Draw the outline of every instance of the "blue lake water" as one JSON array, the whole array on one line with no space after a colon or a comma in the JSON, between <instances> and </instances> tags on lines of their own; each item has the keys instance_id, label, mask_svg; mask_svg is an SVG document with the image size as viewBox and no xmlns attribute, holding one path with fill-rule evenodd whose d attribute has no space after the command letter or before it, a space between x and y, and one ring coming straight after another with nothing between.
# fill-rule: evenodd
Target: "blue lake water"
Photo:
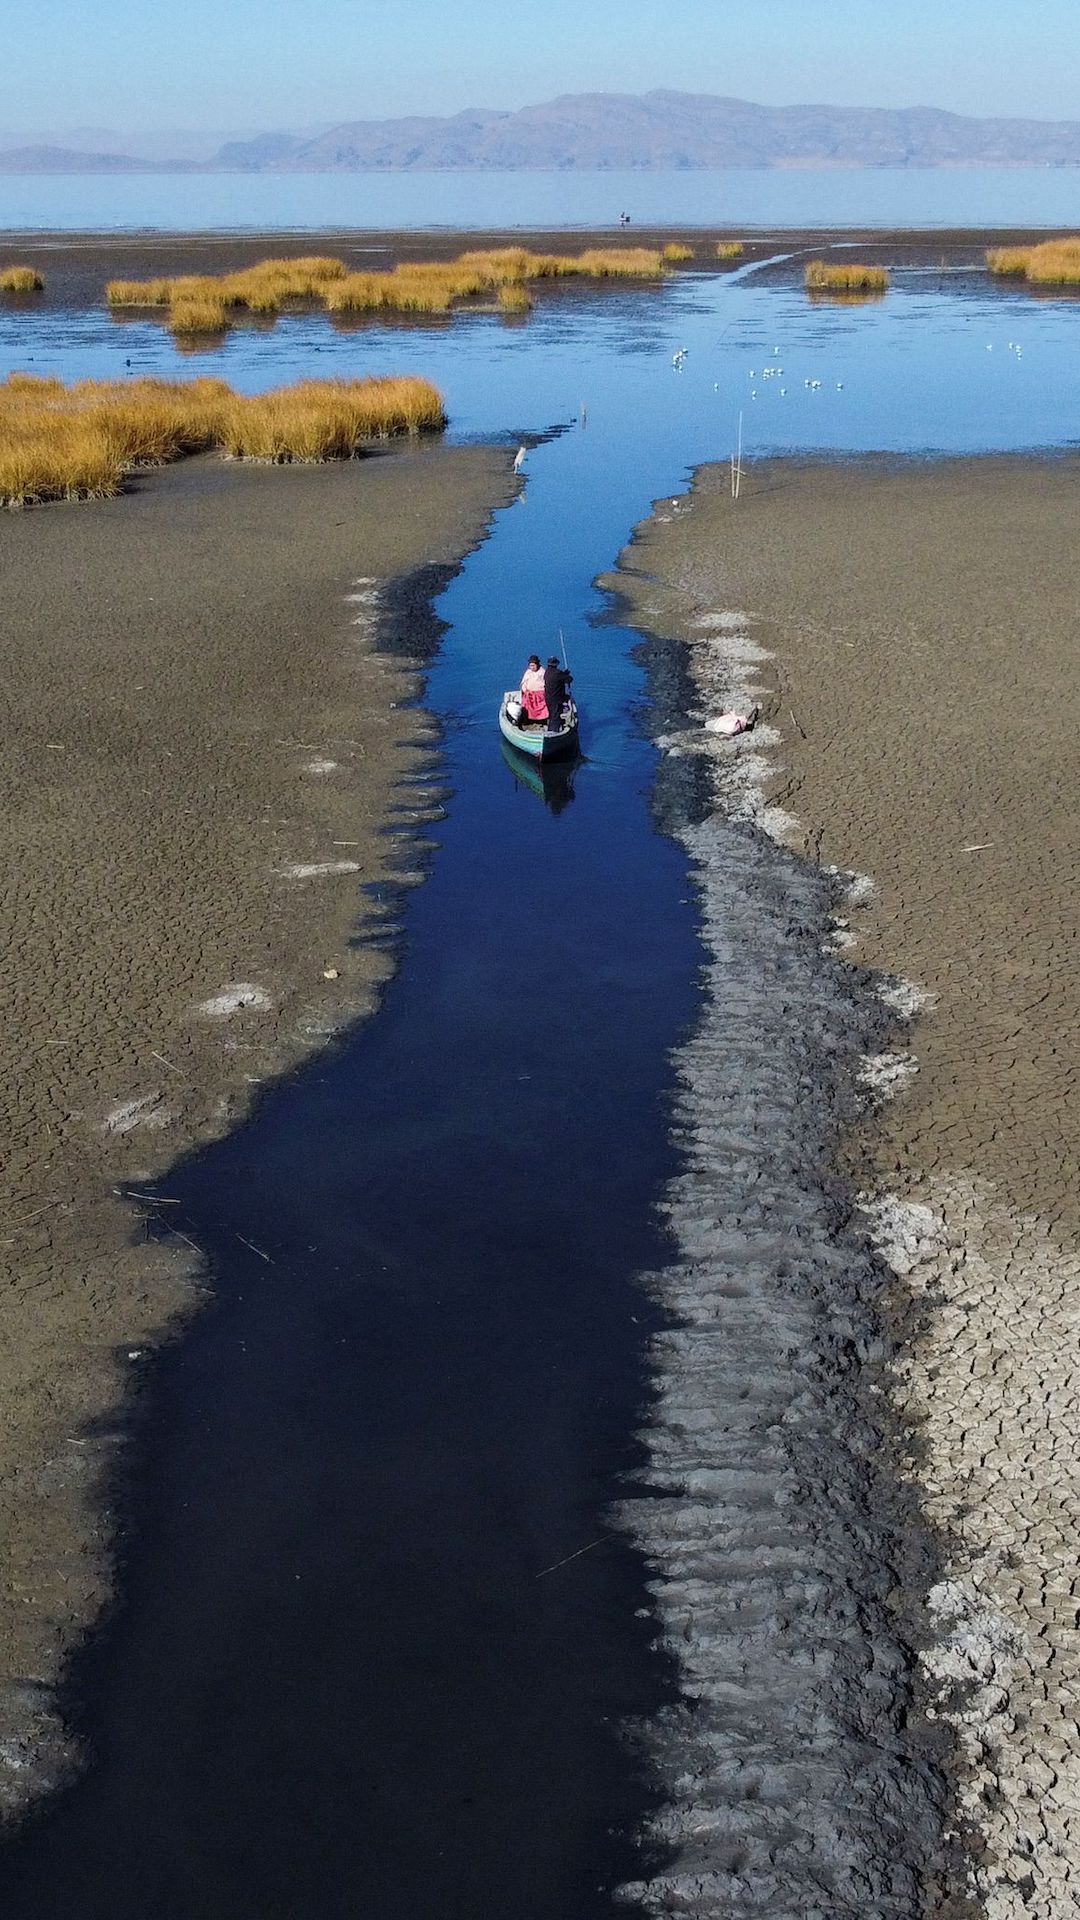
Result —
<instances>
[{"instance_id":1,"label":"blue lake water","mask_svg":"<svg viewBox=\"0 0 1080 1920\"><path fill-rule=\"evenodd\" d=\"M611 1886L633 1866L632 1825L649 1796L617 1730L670 1697L671 1671L652 1641L644 1568L603 1517L638 1462L633 1437L648 1408L643 1349L651 1318L632 1276L664 1256L653 1205L678 1160L667 1129L671 1051L694 1016L700 953L685 858L649 813L657 757L633 717L646 689L634 642L593 585L656 497L683 488L692 465L730 452L741 415L747 452L971 450L1067 446L1080 420L1079 306L993 287L979 274L904 273L885 302L861 309L811 307L793 269L787 284L759 272L681 277L661 291L557 292L521 325L472 314L438 326L333 328L324 316L289 317L193 359L154 321L116 325L104 311L0 316L0 365L75 376L214 370L249 390L308 375L423 370L445 389L456 436L564 429L528 455L526 487L438 602L448 628L425 697L443 723L451 797L428 879L405 911L401 968L375 1021L264 1101L251 1123L174 1171L163 1191L211 1260L219 1304L156 1368L118 1623L82 1671L74 1711L96 1754L89 1776L0 1860L0 1893L10 1920L299 1920L398 1910L414 1920L567 1920L614 1914ZM497 692L562 628L578 678L588 757L561 812L514 779L493 723Z\"/></svg>"},{"instance_id":2,"label":"blue lake water","mask_svg":"<svg viewBox=\"0 0 1080 1920\"><path fill-rule=\"evenodd\" d=\"M527 320L509 324L494 314L463 314L446 324L336 327L323 315L286 316L270 329L240 328L206 353L181 352L158 320L115 321L107 311L25 313L0 308L0 376L19 368L68 378L213 372L250 391L301 377L416 371L434 378L446 395L453 433L470 437L544 428L577 417L584 403L589 423L565 464L564 484L588 491L610 483L609 461L631 459L639 477L633 518L693 463L729 455L742 412L744 447L753 454L813 451L955 452L1073 445L1080 437L1080 302L1038 297L975 272L900 270L886 300L855 306L813 304L800 286L802 257L791 257L786 283L756 268L733 275L682 274L662 289L544 294ZM672 354L681 345L689 350L681 371L672 369Z\"/></svg>"},{"instance_id":3,"label":"blue lake water","mask_svg":"<svg viewBox=\"0 0 1080 1920\"><path fill-rule=\"evenodd\" d=\"M1080 173L1077 169L930 169L483 172L257 175L0 176L0 230L164 230L370 228L536 228L612 226L625 209L637 225L728 225L761 228L1061 226L1076 222Z\"/></svg>"}]
</instances>

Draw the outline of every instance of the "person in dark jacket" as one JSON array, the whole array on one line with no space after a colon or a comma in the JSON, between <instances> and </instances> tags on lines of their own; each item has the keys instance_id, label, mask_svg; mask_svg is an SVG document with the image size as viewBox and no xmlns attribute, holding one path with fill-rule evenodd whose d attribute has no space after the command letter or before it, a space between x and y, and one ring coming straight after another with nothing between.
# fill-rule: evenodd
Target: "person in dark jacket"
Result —
<instances>
[{"instance_id":1,"label":"person in dark jacket","mask_svg":"<svg viewBox=\"0 0 1080 1920\"><path fill-rule=\"evenodd\" d=\"M544 674L544 690L548 716L548 732L558 732L562 730L562 712L573 676L560 665L557 656L550 656Z\"/></svg>"}]
</instances>

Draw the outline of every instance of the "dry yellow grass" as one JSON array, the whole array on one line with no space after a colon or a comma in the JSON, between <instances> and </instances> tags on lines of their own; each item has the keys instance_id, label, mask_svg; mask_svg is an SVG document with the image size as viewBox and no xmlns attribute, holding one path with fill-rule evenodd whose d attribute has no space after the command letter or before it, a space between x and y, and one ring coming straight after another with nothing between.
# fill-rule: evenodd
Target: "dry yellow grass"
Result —
<instances>
[{"instance_id":1,"label":"dry yellow grass","mask_svg":"<svg viewBox=\"0 0 1080 1920\"><path fill-rule=\"evenodd\" d=\"M1049 241L1024 248L1002 248L988 250L986 257L987 267L996 274L1022 277L1031 285L1056 286L1080 285L1080 235Z\"/></svg>"},{"instance_id":2,"label":"dry yellow grass","mask_svg":"<svg viewBox=\"0 0 1080 1920\"><path fill-rule=\"evenodd\" d=\"M58 377L33 375L25 372L13 372L7 379L6 390L14 394L22 394L41 398L62 394L64 390L63 383Z\"/></svg>"},{"instance_id":3,"label":"dry yellow grass","mask_svg":"<svg viewBox=\"0 0 1080 1920\"><path fill-rule=\"evenodd\" d=\"M577 275L597 279L620 277L661 279L666 266L660 253L647 248L591 249L577 256L541 255L520 247L470 251L449 262L402 263L393 269L350 273L339 258L314 256L293 260L270 259L231 274L109 282L106 299L113 308L168 309L168 324L177 333L190 336L227 329L232 312L245 309L256 315L275 315L288 299L317 300L332 314L367 313L439 314L448 312L456 302L495 292L504 311L527 312L532 303L523 291L529 282ZM671 257L690 258L690 249ZM518 289L502 299L502 289Z\"/></svg>"},{"instance_id":4,"label":"dry yellow grass","mask_svg":"<svg viewBox=\"0 0 1080 1920\"><path fill-rule=\"evenodd\" d=\"M694 251L692 247L683 243L670 243L664 246L662 253L663 260L670 263L683 262L694 257Z\"/></svg>"},{"instance_id":5,"label":"dry yellow grass","mask_svg":"<svg viewBox=\"0 0 1080 1920\"><path fill-rule=\"evenodd\" d=\"M226 330L228 323L225 301L221 292L196 293L174 301L169 308L169 327L175 333L200 334L220 333Z\"/></svg>"},{"instance_id":6,"label":"dry yellow grass","mask_svg":"<svg viewBox=\"0 0 1080 1920\"><path fill-rule=\"evenodd\" d=\"M501 286L498 291L498 303L501 310L508 313L526 313L533 308L533 300L526 287L519 283L508 283Z\"/></svg>"},{"instance_id":7,"label":"dry yellow grass","mask_svg":"<svg viewBox=\"0 0 1080 1920\"><path fill-rule=\"evenodd\" d=\"M658 279L664 275L664 264L661 254L656 250L641 248L613 249L589 249L582 255L562 261L559 272L579 273L592 277L603 278L616 277Z\"/></svg>"},{"instance_id":8,"label":"dry yellow grass","mask_svg":"<svg viewBox=\"0 0 1080 1920\"><path fill-rule=\"evenodd\" d=\"M12 265L0 271L0 290L15 293L25 293L43 291L45 284L44 277L36 268L23 265Z\"/></svg>"},{"instance_id":9,"label":"dry yellow grass","mask_svg":"<svg viewBox=\"0 0 1080 1920\"><path fill-rule=\"evenodd\" d=\"M261 395L241 396L216 378L174 383L150 378L121 383L86 381L67 388L60 382L17 373L0 385L0 504L11 506L48 500L110 496L120 491L125 473L137 466L165 464L193 452L218 448L234 456L282 461L352 457L367 439L437 430L446 423L441 396L429 382L415 377L345 381L309 381Z\"/></svg>"},{"instance_id":10,"label":"dry yellow grass","mask_svg":"<svg viewBox=\"0 0 1080 1920\"><path fill-rule=\"evenodd\" d=\"M164 306L169 304L171 283L167 278L157 278L146 281L115 280L109 282L105 291L108 305L125 307Z\"/></svg>"},{"instance_id":11,"label":"dry yellow grass","mask_svg":"<svg viewBox=\"0 0 1080 1920\"><path fill-rule=\"evenodd\" d=\"M255 396L234 395L224 407L221 446L234 457L276 461L337 459L353 456L365 440L437 429L446 423L440 394L428 382L412 377L343 381L309 381Z\"/></svg>"},{"instance_id":12,"label":"dry yellow grass","mask_svg":"<svg viewBox=\"0 0 1080 1920\"><path fill-rule=\"evenodd\" d=\"M718 260L734 260L742 257L745 251L745 246L742 241L732 240L717 242L715 248L715 254Z\"/></svg>"},{"instance_id":13,"label":"dry yellow grass","mask_svg":"<svg viewBox=\"0 0 1080 1920\"><path fill-rule=\"evenodd\" d=\"M988 250L986 254L986 263L990 271L1003 275L1026 275L1028 262L1032 252L1032 248L997 248Z\"/></svg>"},{"instance_id":14,"label":"dry yellow grass","mask_svg":"<svg viewBox=\"0 0 1080 1920\"><path fill-rule=\"evenodd\" d=\"M884 267L856 262L832 263L816 260L809 263L805 271L805 284L810 291L868 292L885 292L889 286L889 271Z\"/></svg>"}]
</instances>

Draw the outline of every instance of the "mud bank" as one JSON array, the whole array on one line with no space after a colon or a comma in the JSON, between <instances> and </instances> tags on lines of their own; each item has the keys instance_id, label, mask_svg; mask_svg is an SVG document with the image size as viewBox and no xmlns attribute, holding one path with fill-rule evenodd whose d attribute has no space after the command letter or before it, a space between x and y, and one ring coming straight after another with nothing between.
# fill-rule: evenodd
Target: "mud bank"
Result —
<instances>
[{"instance_id":1,"label":"mud bank","mask_svg":"<svg viewBox=\"0 0 1080 1920\"><path fill-rule=\"evenodd\" d=\"M785 966L759 1007L751 995L714 1055L707 1028L686 1053L680 1109L692 1170L670 1201L684 1268L657 1278L685 1325L658 1357L657 1471L671 1514L659 1531L649 1505L629 1516L651 1545L679 1647L678 1591L713 1561L705 1622L725 1586L720 1507L698 1542L695 1498L723 1399L695 1359L719 1298L737 1326L762 1323L746 1234L729 1230L731 1197L747 1208L747 1178L771 1161L786 1105L809 1127L838 1086L837 1119L855 1087L873 1117L851 1130L840 1160L862 1203L834 1246L863 1242L882 1345L858 1335L813 1377L835 1415L812 1474L783 1510L782 1553L815 1526L814 1486L850 1548L825 1559L825 1606L848 1590L859 1622L870 1621L883 1565L895 1568L886 1615L905 1652L864 1725L901 1762L892 1715L906 1688L927 1702L922 1728L899 1711L918 1751L936 1727L949 1791L930 1768L921 1827L908 1813L910 1885L865 1879L853 1903L860 1912L965 1911L1056 1919L1074 1899L1080 1869L1076 1511L1080 1482L1080 1368L1074 1356L1079 1299L1074 1172L1080 1120L1064 1061L1080 1001L1065 955L1076 940L1076 682L1069 665L1077 591L1075 460L770 464L755 470L736 507L721 471L702 469L688 498L639 531L619 583L657 647L684 645L696 701L690 728L668 738L669 755L705 756L722 806L819 861L818 888L855 876L826 945L841 955L808 970L818 993L863 994L873 965L885 1032L845 1048L805 1001L793 1064L767 1108L764 1141L728 1118L763 1069L772 1088L777 1010L789 1006L807 939L796 918L784 934ZM737 1701L756 1704L755 1745L734 1740L729 1679L695 1610L681 1652L696 1710L674 1729L670 1772L690 1784L672 1816L686 1843L690 1891L673 1884L675 1910L755 1912L745 1888L725 1907L726 1850L770 1829L760 1804L770 1772L749 1773L768 1705L815 1696L815 1664L801 1648L788 1657L775 1603L755 1615L726 1606L722 1644L754 1650ZM724 1439L716 1464L761 1494L753 1515L777 1523L777 1487L746 1474L767 1432L786 1461L816 1403L800 1377L819 1344L796 1324L780 1366L782 1427L770 1397L749 1441ZM726 843L712 826L696 828L719 1002L742 987L738 934L746 910L726 868ZM848 1474L837 1483L836 1442L861 1433L846 1404L876 1410L892 1445L866 1455L868 1511L898 1510L907 1557L878 1553L872 1529L844 1527ZM714 742L701 726L708 713L760 697L766 724L747 739ZM766 1183L764 1270L774 1291L798 1263L771 1235L782 1193ZM688 1738L724 1701L722 1731L695 1767ZM814 1293L823 1328L852 1285L840 1255L841 1281ZM838 1698L870 1707L864 1688L842 1661L831 1670ZM761 1878L764 1911L819 1911ZM923 1845L930 1808L943 1836L959 1832L963 1858ZM906 1761L898 1777L878 1752L880 1805L892 1819L888 1779L917 1780ZM723 1819L702 1816L712 1796L696 1783L723 1782ZM816 1136L824 1170L839 1159L835 1128ZM719 1179L724 1210L722 1234L702 1192ZM790 1796L781 1791L776 1833L790 1836ZM807 1858L821 1871L828 1821Z\"/></svg>"},{"instance_id":2,"label":"mud bank","mask_svg":"<svg viewBox=\"0 0 1080 1920\"><path fill-rule=\"evenodd\" d=\"M356 272L405 262L453 259L467 250L527 245L537 252L574 253L593 247L662 247L674 241L689 245L694 252L685 269L722 272L777 253L821 252L859 244L895 264L934 266L944 261L983 272L987 246L1030 243L1030 229L940 231L847 229L837 232L780 228L735 234L744 244L744 255L733 261L717 262L716 244L732 240L733 229L718 225L710 228L643 226L630 228L430 231L366 229L320 230L314 242L310 232L254 233L0 233L0 241L14 257L39 265L46 278L45 294L26 297L22 304L28 315L51 309L101 308L109 278L144 278L156 275L209 274L238 271L268 257L292 257L317 251L343 258ZM540 298L558 298L559 286L541 285Z\"/></svg>"},{"instance_id":3,"label":"mud bank","mask_svg":"<svg viewBox=\"0 0 1080 1920\"><path fill-rule=\"evenodd\" d=\"M199 1302L194 1244L160 1207L156 1220L177 1230L148 1241L138 1193L184 1150L232 1128L262 1085L371 1010L392 963L385 941L396 891L423 863L422 827L441 802L429 727L415 705L419 668L440 632L430 602L513 487L502 450L422 448L333 469L258 470L205 459L134 481L128 498L9 516L0 527L6 621L1 835L8 898L0 1109L8 1149L1 1188L4 1569L0 1603L0 1812L12 1818L71 1761L52 1690L66 1654L109 1595L109 1532L103 1509L144 1354Z\"/></svg>"},{"instance_id":4,"label":"mud bank","mask_svg":"<svg viewBox=\"0 0 1080 1920\"><path fill-rule=\"evenodd\" d=\"M652 1343L656 1398L642 1441L651 1459L645 1494L623 1503L617 1517L646 1552L665 1645L683 1676L683 1702L640 1733L668 1795L648 1837L671 1848L670 1867L624 1892L649 1912L707 1916L966 1913L947 1893L960 1879L942 1729L927 1718L917 1646L926 1629L920 1598L940 1573L937 1548L898 1469L897 1436L886 1392L894 1347L882 1312L886 1275L837 1166L840 1140L867 1104L859 1076L882 1055L894 1017L870 978L840 963L835 938L853 876L826 875L779 842L792 819L768 800L771 728L729 743L702 730L703 700L718 691L748 705L763 694L771 659L729 597L684 606L679 593L644 572L641 531L608 584L649 637L646 650L661 709L659 815L686 847L698 891L706 953L704 1014L676 1059L675 1137L685 1165L664 1201L676 1260L643 1282L673 1324ZM691 646L672 645L680 623Z\"/></svg>"}]
</instances>

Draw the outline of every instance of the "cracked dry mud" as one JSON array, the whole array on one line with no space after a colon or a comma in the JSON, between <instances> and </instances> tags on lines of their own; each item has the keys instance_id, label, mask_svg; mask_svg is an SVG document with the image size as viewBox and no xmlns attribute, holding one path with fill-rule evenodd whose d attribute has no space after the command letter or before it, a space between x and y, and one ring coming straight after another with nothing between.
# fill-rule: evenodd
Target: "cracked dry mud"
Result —
<instances>
[{"instance_id":1,"label":"cracked dry mud","mask_svg":"<svg viewBox=\"0 0 1080 1920\"><path fill-rule=\"evenodd\" d=\"M338 468L255 469L202 459L136 480L127 498L5 515L0 533L4 589L5 696L0 767L5 898L0 1070L0 1117L9 1149L0 1181L3 1586L0 1590L0 1815L17 1815L72 1759L52 1691L63 1657L108 1598L110 1533L103 1506L142 1352L198 1302L196 1254L175 1218L167 1241L143 1242L131 1193L187 1147L232 1125L260 1086L370 1009L390 966L385 942L349 938L390 932L397 886L414 879L422 831L441 803L426 720L414 707L418 659L438 632L429 603L512 487L503 450L414 447Z\"/></svg>"},{"instance_id":2,"label":"cracked dry mud","mask_svg":"<svg viewBox=\"0 0 1080 1920\"><path fill-rule=\"evenodd\" d=\"M991 1920L1055 1920L1080 1906L1080 1604L1076 1533L1080 1472L1080 1286L1075 1175L1080 1117L1070 1077L1077 1030L1077 684L1072 662L1080 573L1074 538L1080 471L1074 458L762 464L733 506L725 470L704 469L666 524L645 523L614 581L644 632L686 645L692 710L664 738L669 764L708 765L706 820L686 835L698 861L715 994L679 1065L687 1179L669 1198L679 1262L653 1282L680 1320L657 1352L657 1421L649 1440L660 1497L626 1510L655 1563L658 1606L687 1677L688 1705L662 1734L657 1758L671 1785L669 1876L637 1892L656 1912L985 1915ZM843 1171L863 1189L853 1216L810 1210L772 1235L773 1171L799 1111L842 1114L853 1092L873 1116L850 1136ZM825 977L808 965L807 871L798 860L783 880L786 965L742 957L745 917L766 914L782 848L747 886L710 808L717 803L742 832L762 829L819 863L834 909L816 907ZM852 1007L875 988L881 1026L853 1045L829 1007L828 970L849 978ZM758 735L721 744L702 727L709 713L756 697L765 705ZM765 1098L767 1126L748 1126L736 1067ZM787 1168L805 1198L813 1151ZM809 1143L836 1157L828 1122ZM831 1335L852 1314L849 1346Z\"/></svg>"}]
</instances>

